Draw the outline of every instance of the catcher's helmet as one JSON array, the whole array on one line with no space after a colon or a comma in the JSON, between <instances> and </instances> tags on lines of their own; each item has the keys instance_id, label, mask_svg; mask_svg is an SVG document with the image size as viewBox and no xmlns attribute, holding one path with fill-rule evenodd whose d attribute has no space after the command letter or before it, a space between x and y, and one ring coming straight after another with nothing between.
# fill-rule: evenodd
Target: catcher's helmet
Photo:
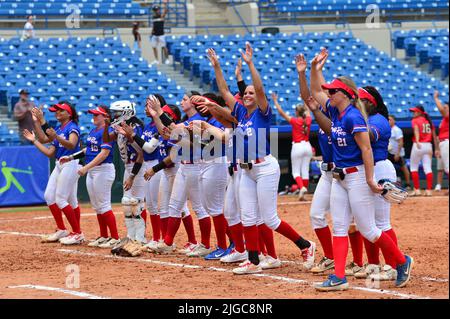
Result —
<instances>
[{"instance_id":1,"label":"catcher's helmet","mask_svg":"<svg viewBox=\"0 0 450 319\"><path fill-rule=\"evenodd\" d=\"M132 118L132 117L136 115L135 104L136 103L125 100L121 100L123 101L116 101L111 104L110 109L113 121L112 120L111 125L117 125Z\"/></svg>"}]
</instances>

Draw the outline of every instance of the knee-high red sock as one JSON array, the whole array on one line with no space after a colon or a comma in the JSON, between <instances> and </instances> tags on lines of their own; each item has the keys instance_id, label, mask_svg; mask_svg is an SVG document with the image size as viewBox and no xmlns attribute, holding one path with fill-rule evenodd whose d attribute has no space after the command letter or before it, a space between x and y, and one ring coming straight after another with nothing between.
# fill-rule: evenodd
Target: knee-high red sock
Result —
<instances>
[{"instance_id":1,"label":"knee-high red sock","mask_svg":"<svg viewBox=\"0 0 450 319\"><path fill-rule=\"evenodd\" d=\"M241 253L245 252L244 237L244 232L243 228L242 223L240 223L232 226L228 226L232 240L235 246L235 250Z\"/></svg>"},{"instance_id":2,"label":"knee-high red sock","mask_svg":"<svg viewBox=\"0 0 450 319\"><path fill-rule=\"evenodd\" d=\"M330 229L327 225L326 227L318 229L315 229L315 232L320 242L324 252L325 257L332 259L334 258L333 255L332 238Z\"/></svg>"},{"instance_id":3,"label":"knee-high red sock","mask_svg":"<svg viewBox=\"0 0 450 319\"><path fill-rule=\"evenodd\" d=\"M369 264L376 264L376 265L380 264L379 255L379 247L365 238L363 238L365 248L368 261Z\"/></svg>"},{"instance_id":4,"label":"knee-high red sock","mask_svg":"<svg viewBox=\"0 0 450 319\"><path fill-rule=\"evenodd\" d=\"M143 218L145 224L146 224L147 216L147 212L145 208L141 213L141 217Z\"/></svg>"},{"instance_id":5,"label":"knee-high red sock","mask_svg":"<svg viewBox=\"0 0 450 319\"><path fill-rule=\"evenodd\" d=\"M190 214L182 219L184 227L188 237L188 242L193 244L197 244L196 236L195 234L192 216Z\"/></svg>"},{"instance_id":6,"label":"knee-high red sock","mask_svg":"<svg viewBox=\"0 0 450 319\"><path fill-rule=\"evenodd\" d=\"M335 266L335 275L340 278L346 277L345 276L345 272L346 260L348 252L348 236L340 237L333 236L333 251Z\"/></svg>"},{"instance_id":7,"label":"knee-high red sock","mask_svg":"<svg viewBox=\"0 0 450 319\"><path fill-rule=\"evenodd\" d=\"M280 224L278 227L275 231L286 237L292 241L294 242L298 241L301 237L289 224L283 221L282 220Z\"/></svg>"},{"instance_id":8,"label":"knee-high red sock","mask_svg":"<svg viewBox=\"0 0 450 319\"><path fill-rule=\"evenodd\" d=\"M428 173L427 175L426 173L427 186L427 190L432 190L433 186L433 173Z\"/></svg>"},{"instance_id":9,"label":"knee-high red sock","mask_svg":"<svg viewBox=\"0 0 450 319\"><path fill-rule=\"evenodd\" d=\"M256 225L252 225L254 226L243 227L245 240L245 244L247 248L247 251L253 251L251 252L258 251L259 251L258 227Z\"/></svg>"},{"instance_id":10,"label":"knee-high red sock","mask_svg":"<svg viewBox=\"0 0 450 319\"><path fill-rule=\"evenodd\" d=\"M164 241L166 244L166 245L170 246L173 244L174 238L180 226L181 222L181 218L171 217L169 217L168 220L166 236L165 235Z\"/></svg>"},{"instance_id":11,"label":"knee-high red sock","mask_svg":"<svg viewBox=\"0 0 450 319\"><path fill-rule=\"evenodd\" d=\"M67 207L62 208L62 210L66 217L68 221L71 226L73 232L78 234L82 232L81 231L77 222L73 208L69 205L65 206Z\"/></svg>"},{"instance_id":12,"label":"knee-high red sock","mask_svg":"<svg viewBox=\"0 0 450 319\"><path fill-rule=\"evenodd\" d=\"M302 180L303 182L304 187L308 188L309 183L309 179L304 179Z\"/></svg>"},{"instance_id":13,"label":"knee-high red sock","mask_svg":"<svg viewBox=\"0 0 450 319\"><path fill-rule=\"evenodd\" d=\"M258 241L259 253L265 255L263 256L267 255L267 252L264 240L262 234L261 235L259 228L258 231Z\"/></svg>"},{"instance_id":14,"label":"knee-high red sock","mask_svg":"<svg viewBox=\"0 0 450 319\"><path fill-rule=\"evenodd\" d=\"M62 213L60 209L56 204L53 204L48 206L53 216L57 226L58 230L66 230L62 216Z\"/></svg>"},{"instance_id":15,"label":"knee-high red sock","mask_svg":"<svg viewBox=\"0 0 450 319\"><path fill-rule=\"evenodd\" d=\"M397 242L397 238L395 232L391 228L390 230L383 232L385 233L389 236L396 246L398 246ZM385 258L385 263L389 265L394 265L395 263L396 265L395 260L393 260L393 256L389 255L388 255L383 254L384 260Z\"/></svg>"},{"instance_id":16,"label":"knee-high red sock","mask_svg":"<svg viewBox=\"0 0 450 319\"><path fill-rule=\"evenodd\" d=\"M163 239L164 239L167 233L168 222L169 218L167 217L165 218L160 218L161 228L161 234Z\"/></svg>"},{"instance_id":17,"label":"knee-high red sock","mask_svg":"<svg viewBox=\"0 0 450 319\"><path fill-rule=\"evenodd\" d=\"M74 209L75 217L76 217L78 224L79 226L80 224L80 230L81 228L81 213L79 205L75 208Z\"/></svg>"},{"instance_id":18,"label":"knee-high red sock","mask_svg":"<svg viewBox=\"0 0 450 319\"><path fill-rule=\"evenodd\" d=\"M362 267L363 265L363 238L358 230L357 232L351 233L349 235L350 245L351 245L353 257L353 262L357 264L358 266Z\"/></svg>"},{"instance_id":19,"label":"knee-high red sock","mask_svg":"<svg viewBox=\"0 0 450 319\"><path fill-rule=\"evenodd\" d=\"M230 228L227 221L225 219L226 223L226 236L227 236L230 243L230 245L232 241L233 243L233 240Z\"/></svg>"},{"instance_id":20,"label":"knee-high red sock","mask_svg":"<svg viewBox=\"0 0 450 319\"><path fill-rule=\"evenodd\" d=\"M205 218L202 218L199 222L201 237L201 242L206 248L210 248L211 225L211 220L209 216Z\"/></svg>"},{"instance_id":21,"label":"knee-high red sock","mask_svg":"<svg viewBox=\"0 0 450 319\"><path fill-rule=\"evenodd\" d=\"M397 247L392 240L389 235L388 235L384 232L383 231L379 239L375 242L380 248L385 258L386 263L387 263L392 267L395 269L397 265L405 263L406 261L404 254Z\"/></svg>"},{"instance_id":22,"label":"knee-high red sock","mask_svg":"<svg viewBox=\"0 0 450 319\"><path fill-rule=\"evenodd\" d=\"M273 233L272 229L271 229L265 224L263 224L258 226L259 236L262 237L264 243L267 250L267 254L272 257L276 259L277 259L277 256L275 248Z\"/></svg>"},{"instance_id":23,"label":"knee-high red sock","mask_svg":"<svg viewBox=\"0 0 450 319\"><path fill-rule=\"evenodd\" d=\"M114 214L111 209L109 211L103 214L103 219L105 222L105 223L109 229L111 237L117 240L119 237L117 228L116 219Z\"/></svg>"},{"instance_id":24,"label":"knee-high red sock","mask_svg":"<svg viewBox=\"0 0 450 319\"><path fill-rule=\"evenodd\" d=\"M392 240L396 246L398 246L398 242L397 237L395 232L392 227L391 229L390 229L384 232L392 239Z\"/></svg>"},{"instance_id":25,"label":"knee-high red sock","mask_svg":"<svg viewBox=\"0 0 450 319\"><path fill-rule=\"evenodd\" d=\"M161 237L160 238L161 233L160 224L160 216L157 214L150 214L150 219L152 228L153 236L153 240L155 241L159 241Z\"/></svg>"},{"instance_id":26,"label":"knee-high red sock","mask_svg":"<svg viewBox=\"0 0 450 319\"><path fill-rule=\"evenodd\" d=\"M224 214L222 214L217 216L213 216L213 220L217 241L217 246L223 249L227 248L226 236L226 232L227 224L225 219Z\"/></svg>"},{"instance_id":27,"label":"knee-high red sock","mask_svg":"<svg viewBox=\"0 0 450 319\"><path fill-rule=\"evenodd\" d=\"M411 172L411 178L413 182L413 184L415 189L420 189L419 173L417 172Z\"/></svg>"},{"instance_id":28,"label":"knee-high red sock","mask_svg":"<svg viewBox=\"0 0 450 319\"><path fill-rule=\"evenodd\" d=\"M108 237L107 226L105 222L105 220L103 214L96 214L100 230L100 236L104 238L106 238Z\"/></svg>"},{"instance_id":29,"label":"knee-high red sock","mask_svg":"<svg viewBox=\"0 0 450 319\"><path fill-rule=\"evenodd\" d=\"M296 177L295 180L297 184L299 189L301 189L304 185L303 186L303 181L301 177Z\"/></svg>"}]
</instances>

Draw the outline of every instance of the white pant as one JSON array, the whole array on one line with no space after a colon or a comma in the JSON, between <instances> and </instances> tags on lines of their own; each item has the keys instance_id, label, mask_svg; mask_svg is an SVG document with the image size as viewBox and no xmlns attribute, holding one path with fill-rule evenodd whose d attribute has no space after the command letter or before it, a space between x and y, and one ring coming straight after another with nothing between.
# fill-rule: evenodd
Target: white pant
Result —
<instances>
[{"instance_id":1,"label":"white pant","mask_svg":"<svg viewBox=\"0 0 450 319\"><path fill-rule=\"evenodd\" d=\"M326 214L330 213L330 199L331 191L333 180L332 172L321 171L321 176L318 183L313 196L310 212L310 216L311 222L313 229L320 229L328 226L326 218Z\"/></svg>"},{"instance_id":2,"label":"white pant","mask_svg":"<svg viewBox=\"0 0 450 319\"><path fill-rule=\"evenodd\" d=\"M134 180L133 185L130 190L124 192L123 196L135 198L139 200L143 203L145 198L145 187L146 182L144 178L144 174L145 172L142 166L139 172L135 177ZM124 183L126 181L131 173L134 164L132 163L130 164L126 164L123 179Z\"/></svg>"},{"instance_id":3,"label":"white pant","mask_svg":"<svg viewBox=\"0 0 450 319\"><path fill-rule=\"evenodd\" d=\"M145 198L147 210L150 215L158 215L158 199L160 186L160 182L162 174L162 171L158 171L145 185ZM153 161L148 161L144 163L143 168L144 172L149 169L158 164L159 160L151 160Z\"/></svg>"},{"instance_id":4,"label":"white pant","mask_svg":"<svg viewBox=\"0 0 450 319\"><path fill-rule=\"evenodd\" d=\"M330 209L333 221L333 236L342 237L348 236L348 231L353 216L358 229L365 238L372 242L376 241L381 234L381 230L376 227L375 218L375 211L374 194L367 184L365 176L364 165L358 166L358 172L347 174L343 181L333 179L330 201Z\"/></svg>"},{"instance_id":5,"label":"white pant","mask_svg":"<svg viewBox=\"0 0 450 319\"><path fill-rule=\"evenodd\" d=\"M375 219L376 225L379 229L383 231L387 231L391 229L390 214L391 208L391 204L387 201L379 194L374 194L375 200ZM376 182L380 181L382 179L387 179L391 181L395 182L397 177L395 168L391 161L387 160L376 162L374 169L374 178Z\"/></svg>"},{"instance_id":6,"label":"white pant","mask_svg":"<svg viewBox=\"0 0 450 319\"><path fill-rule=\"evenodd\" d=\"M228 177L226 158L222 162L212 163L202 163L201 166L200 189L202 204L208 214L213 217L221 215L223 212L225 197L225 192L227 184L227 175Z\"/></svg>"},{"instance_id":7,"label":"white pant","mask_svg":"<svg viewBox=\"0 0 450 319\"><path fill-rule=\"evenodd\" d=\"M166 42L165 37L164 35L158 36L152 35L150 40L152 48L157 48L159 44L159 46L164 47L166 46Z\"/></svg>"},{"instance_id":8,"label":"white pant","mask_svg":"<svg viewBox=\"0 0 450 319\"><path fill-rule=\"evenodd\" d=\"M56 203L60 210L70 204L74 208L78 207L77 194L78 181L79 177L77 172L80 167L78 164L80 160L74 160L61 165L57 160L55 164L55 167L50 176L44 195L44 197L48 206Z\"/></svg>"},{"instance_id":9,"label":"white pant","mask_svg":"<svg viewBox=\"0 0 450 319\"><path fill-rule=\"evenodd\" d=\"M443 163L443 168L446 173L449 174L449 140L447 139L448 140L441 141L439 145L441 155L441 159Z\"/></svg>"},{"instance_id":10,"label":"white pant","mask_svg":"<svg viewBox=\"0 0 450 319\"><path fill-rule=\"evenodd\" d=\"M239 201L241 208L241 214L243 226L250 226L257 225L261 221L274 230L278 228L281 222L277 212L277 206L278 188L280 176L280 168L277 160L271 155L265 156L265 161L261 163L253 165L252 169L243 169L239 187Z\"/></svg>"},{"instance_id":11,"label":"white pant","mask_svg":"<svg viewBox=\"0 0 450 319\"><path fill-rule=\"evenodd\" d=\"M311 159L313 155L311 145L309 141L303 141L299 143L293 143L292 146L291 154L292 174L294 179L300 177L303 179L309 179L309 168Z\"/></svg>"},{"instance_id":12,"label":"white pant","mask_svg":"<svg viewBox=\"0 0 450 319\"><path fill-rule=\"evenodd\" d=\"M410 168L411 172L417 172L419 169L419 165L422 160L422 163L425 174L428 174L432 172L431 163L432 165L432 144L430 143L421 143L421 149L418 149L416 143L414 143L411 151L410 164Z\"/></svg>"},{"instance_id":13,"label":"white pant","mask_svg":"<svg viewBox=\"0 0 450 319\"><path fill-rule=\"evenodd\" d=\"M200 175L201 173L200 164L181 164L177 172L173 183L173 187L169 204L169 217L181 218L183 207L185 204L188 197L191 202L192 207L197 216L198 220L200 220L209 216L203 207L201 198L202 194L200 192Z\"/></svg>"},{"instance_id":14,"label":"white pant","mask_svg":"<svg viewBox=\"0 0 450 319\"><path fill-rule=\"evenodd\" d=\"M88 171L86 181L87 190L89 195L90 201L93 208L97 214L102 214L107 212L111 210L111 190L115 177L115 166L111 163L107 163L94 167Z\"/></svg>"},{"instance_id":15,"label":"white pant","mask_svg":"<svg viewBox=\"0 0 450 319\"><path fill-rule=\"evenodd\" d=\"M178 166L170 168L163 170L163 174L161 175L160 186L160 190L159 194L160 198L159 212L160 218L166 218L170 217L169 214L169 204L175 178L177 170L178 170ZM182 216L185 217L191 215L187 205L186 201L183 208Z\"/></svg>"},{"instance_id":16,"label":"white pant","mask_svg":"<svg viewBox=\"0 0 450 319\"><path fill-rule=\"evenodd\" d=\"M239 202L239 186L240 180L242 173L242 171L239 167L238 170L234 172L233 176L228 176L228 184L226 190L225 196L224 211L224 215L227 221L229 226L233 226L241 222L241 212Z\"/></svg>"}]
</instances>

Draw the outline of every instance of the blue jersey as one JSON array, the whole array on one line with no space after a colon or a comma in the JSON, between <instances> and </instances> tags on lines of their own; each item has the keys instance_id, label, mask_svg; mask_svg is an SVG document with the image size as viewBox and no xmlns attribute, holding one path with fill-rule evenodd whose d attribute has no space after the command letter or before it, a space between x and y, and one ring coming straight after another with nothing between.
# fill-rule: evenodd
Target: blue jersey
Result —
<instances>
[{"instance_id":1,"label":"blue jersey","mask_svg":"<svg viewBox=\"0 0 450 319\"><path fill-rule=\"evenodd\" d=\"M354 135L360 132L367 132L367 127L365 119L359 110L351 104L341 113L339 113L338 109L331 106L327 101L327 107L332 123L332 130L331 135L333 154L333 161L337 167L342 168L358 166L363 164L362 155L361 151L355 140Z\"/></svg>"},{"instance_id":2,"label":"blue jersey","mask_svg":"<svg viewBox=\"0 0 450 319\"><path fill-rule=\"evenodd\" d=\"M159 139L160 143L157 149L158 155L158 160L161 161L169 155L170 149L172 146L173 145L169 144L169 141L160 136Z\"/></svg>"},{"instance_id":3,"label":"blue jersey","mask_svg":"<svg viewBox=\"0 0 450 319\"><path fill-rule=\"evenodd\" d=\"M127 145L127 154L129 161L135 162L137 158L137 153L136 151L131 145ZM134 128L135 135L142 136L143 130L142 126L138 125L137 124Z\"/></svg>"},{"instance_id":4,"label":"blue jersey","mask_svg":"<svg viewBox=\"0 0 450 319\"><path fill-rule=\"evenodd\" d=\"M203 141L202 142L202 159L206 160L210 160L215 158L219 158L225 156L226 156L226 147L222 140L215 139L215 138L211 136L209 140ZM211 125L220 129L223 131L225 130L225 127L218 121L214 118L212 116L207 122ZM204 148L207 147L207 149Z\"/></svg>"},{"instance_id":5,"label":"blue jersey","mask_svg":"<svg viewBox=\"0 0 450 319\"><path fill-rule=\"evenodd\" d=\"M247 114L247 110L243 105L236 101L232 114L239 121L235 131L236 139L235 148L236 146L236 156L239 161L250 162L264 157L270 154L270 125L272 113L270 106L267 107L267 110L264 114L259 107L250 114Z\"/></svg>"},{"instance_id":6,"label":"blue jersey","mask_svg":"<svg viewBox=\"0 0 450 319\"><path fill-rule=\"evenodd\" d=\"M325 163L329 163L333 162L333 157L332 144L331 137L328 135L319 127L318 136L318 140L322 155L323 161ZM323 111L322 107L320 105L320 108L325 116L329 117L328 113Z\"/></svg>"},{"instance_id":7,"label":"blue jersey","mask_svg":"<svg viewBox=\"0 0 450 319\"><path fill-rule=\"evenodd\" d=\"M50 144L56 148L55 157L57 160L61 157L71 155L75 153L80 151L80 145L79 140L80 132L79 128L77 124L71 121L70 121L63 126L56 127L56 134L65 139L69 141L70 134L74 133L78 136L75 148L70 150L61 145L56 139Z\"/></svg>"},{"instance_id":8,"label":"blue jersey","mask_svg":"<svg viewBox=\"0 0 450 319\"><path fill-rule=\"evenodd\" d=\"M374 159L375 163L376 162L388 159L388 150L389 140L391 136L391 128L388 121L385 117L380 114L374 114L376 115L369 116L368 120L369 124L369 128L374 135L374 139L371 143Z\"/></svg>"},{"instance_id":9,"label":"blue jersey","mask_svg":"<svg viewBox=\"0 0 450 319\"><path fill-rule=\"evenodd\" d=\"M191 162L191 163L200 161L201 157L202 150L201 145L201 136L194 135L191 141L192 143L190 147L188 152L180 148L178 153L181 160ZM183 124L188 127L190 123L196 120L206 121L207 120L198 113L196 114L186 120ZM178 142L172 140L168 142L174 145ZM187 134L181 137L186 140Z\"/></svg>"},{"instance_id":10,"label":"blue jersey","mask_svg":"<svg viewBox=\"0 0 450 319\"><path fill-rule=\"evenodd\" d=\"M89 134L86 145L86 164L90 163L101 151L102 149L106 149L110 151L109 155L103 162L98 165L105 163L113 163L113 150L115 142L103 143L103 136L104 128L99 129L95 128ZM114 130L113 128L109 128L109 132L113 132Z\"/></svg>"},{"instance_id":11,"label":"blue jersey","mask_svg":"<svg viewBox=\"0 0 450 319\"><path fill-rule=\"evenodd\" d=\"M141 137L145 142L149 142L154 136L158 134L158 131L154 122L150 122L152 123L147 124L143 130L142 136ZM157 149L151 153L150 154L144 151L144 161L150 161L160 159L159 154L158 147Z\"/></svg>"}]
</instances>

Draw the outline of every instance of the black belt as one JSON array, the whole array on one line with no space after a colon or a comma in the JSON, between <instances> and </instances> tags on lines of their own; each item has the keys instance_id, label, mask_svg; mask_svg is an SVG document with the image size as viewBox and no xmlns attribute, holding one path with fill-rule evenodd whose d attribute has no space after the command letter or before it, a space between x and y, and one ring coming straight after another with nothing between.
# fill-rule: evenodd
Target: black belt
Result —
<instances>
[{"instance_id":1,"label":"black belt","mask_svg":"<svg viewBox=\"0 0 450 319\"><path fill-rule=\"evenodd\" d=\"M327 163L323 162L321 164L321 169L326 172L332 171L335 167L335 164L332 162Z\"/></svg>"},{"instance_id":2,"label":"black belt","mask_svg":"<svg viewBox=\"0 0 450 319\"><path fill-rule=\"evenodd\" d=\"M235 171L237 171L237 164L230 164L229 168L228 166L228 171L230 176L233 176Z\"/></svg>"},{"instance_id":3,"label":"black belt","mask_svg":"<svg viewBox=\"0 0 450 319\"><path fill-rule=\"evenodd\" d=\"M334 168L332 172L333 172L333 178L340 179L342 182L345 178L345 175L357 172L360 170L356 167L348 167L346 168Z\"/></svg>"}]
</instances>

